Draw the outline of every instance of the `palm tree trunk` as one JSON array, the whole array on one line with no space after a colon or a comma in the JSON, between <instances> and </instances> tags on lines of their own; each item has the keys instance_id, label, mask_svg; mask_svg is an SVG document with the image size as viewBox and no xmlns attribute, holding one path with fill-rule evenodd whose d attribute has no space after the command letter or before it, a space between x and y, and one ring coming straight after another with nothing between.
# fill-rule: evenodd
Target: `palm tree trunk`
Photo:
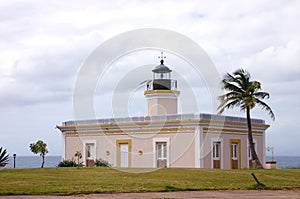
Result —
<instances>
[{"instance_id":1,"label":"palm tree trunk","mask_svg":"<svg viewBox=\"0 0 300 199\"><path fill-rule=\"evenodd\" d=\"M254 160L254 168L258 169L262 169L263 167L263 166L260 161L255 150L254 144L253 142L252 127L250 113L250 107L247 107L246 110L247 117L248 133L248 137L249 143L252 159L253 162Z\"/></svg>"},{"instance_id":2,"label":"palm tree trunk","mask_svg":"<svg viewBox=\"0 0 300 199\"><path fill-rule=\"evenodd\" d=\"M41 168L45 167L44 166L44 160L45 156L43 154L42 156L42 163Z\"/></svg>"}]
</instances>

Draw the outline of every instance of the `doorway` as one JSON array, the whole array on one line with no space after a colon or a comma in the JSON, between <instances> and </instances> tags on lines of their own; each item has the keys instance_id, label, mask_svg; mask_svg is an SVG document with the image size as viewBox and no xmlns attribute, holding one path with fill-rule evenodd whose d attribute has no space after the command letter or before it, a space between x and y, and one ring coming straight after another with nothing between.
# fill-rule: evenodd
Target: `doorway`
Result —
<instances>
[{"instance_id":1,"label":"doorway","mask_svg":"<svg viewBox=\"0 0 300 199\"><path fill-rule=\"evenodd\" d=\"M221 168L221 142L217 141L219 142L213 142L213 152L212 150L213 156L213 168Z\"/></svg>"},{"instance_id":2,"label":"doorway","mask_svg":"<svg viewBox=\"0 0 300 199\"><path fill-rule=\"evenodd\" d=\"M156 158L157 168L166 168L167 166L167 142L156 142Z\"/></svg>"},{"instance_id":3,"label":"doorway","mask_svg":"<svg viewBox=\"0 0 300 199\"><path fill-rule=\"evenodd\" d=\"M119 161L120 167L128 167L128 143L120 143L119 146Z\"/></svg>"},{"instance_id":4,"label":"doorway","mask_svg":"<svg viewBox=\"0 0 300 199\"><path fill-rule=\"evenodd\" d=\"M85 160L86 160L85 164L86 163L85 165L88 167L94 166L95 164L94 159L95 153L94 155L95 148L95 144L93 143L86 143L85 148L85 157L86 155Z\"/></svg>"},{"instance_id":5,"label":"doorway","mask_svg":"<svg viewBox=\"0 0 300 199\"><path fill-rule=\"evenodd\" d=\"M127 168L131 166L131 141L130 139L127 139L123 140L117 140L116 143L116 149L117 147L116 155L116 160L117 164L116 164L118 167Z\"/></svg>"},{"instance_id":6,"label":"doorway","mask_svg":"<svg viewBox=\"0 0 300 199\"><path fill-rule=\"evenodd\" d=\"M231 169L239 169L241 165L240 160L241 162L241 147L240 140L238 139L231 139L230 142L230 157Z\"/></svg>"}]
</instances>

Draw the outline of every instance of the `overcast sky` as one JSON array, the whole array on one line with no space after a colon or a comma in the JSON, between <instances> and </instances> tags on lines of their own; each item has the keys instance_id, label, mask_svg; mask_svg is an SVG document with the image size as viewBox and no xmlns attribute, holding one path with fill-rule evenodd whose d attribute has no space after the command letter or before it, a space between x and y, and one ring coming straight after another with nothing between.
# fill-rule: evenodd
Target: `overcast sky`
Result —
<instances>
[{"instance_id":1,"label":"overcast sky","mask_svg":"<svg viewBox=\"0 0 300 199\"><path fill-rule=\"evenodd\" d=\"M61 155L61 134L55 127L64 121L73 119L73 90L78 71L91 52L105 41L124 32L141 28L160 28L175 31L188 37L199 44L208 54L221 76L226 72L231 72L238 68L244 67L251 73L253 78L261 82L263 90L271 93L271 98L265 101L272 107L277 119L273 122L267 114L258 108L252 111L253 117L264 119L271 126L266 132L266 144L275 147L275 155L300 155L300 147L299 143L300 127L299 117L300 109L300 28L300 1L293 0L245 1L120 1L59 1L11 1L0 0L0 146L7 148L10 154L31 155L29 144L41 139L48 143L49 155ZM113 64L99 83L95 97L95 106L97 110L97 117L111 117L112 90L123 77L138 66L158 63L159 50L132 53L120 59ZM184 79L188 79L188 84L192 86L199 101L198 112L215 113L203 79L196 78L186 67L180 58L167 53L166 64L174 70L174 77L184 77L178 84L184 85ZM143 89L138 84L127 109L131 116L146 114ZM239 116L245 116L238 110L231 110L225 114ZM139 76L137 82L151 77L151 67L149 73Z\"/></svg>"}]
</instances>

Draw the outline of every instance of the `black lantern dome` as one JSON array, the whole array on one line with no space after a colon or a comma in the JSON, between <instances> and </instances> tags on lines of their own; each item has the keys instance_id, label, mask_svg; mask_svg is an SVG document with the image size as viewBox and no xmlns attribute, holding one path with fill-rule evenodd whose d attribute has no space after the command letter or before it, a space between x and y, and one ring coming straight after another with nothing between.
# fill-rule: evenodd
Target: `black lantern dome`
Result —
<instances>
[{"instance_id":1,"label":"black lantern dome","mask_svg":"<svg viewBox=\"0 0 300 199\"><path fill-rule=\"evenodd\" d=\"M152 70L153 74L153 90L171 90L171 74L172 70L171 70L165 65L164 64L164 59L163 52L161 52L161 56L158 58L161 58L160 63L161 64L157 66Z\"/></svg>"},{"instance_id":2,"label":"black lantern dome","mask_svg":"<svg viewBox=\"0 0 300 199\"><path fill-rule=\"evenodd\" d=\"M173 71L169 69L170 68L164 65L164 61L162 58L160 61L160 65L157 65L152 71L152 72L157 73L169 73Z\"/></svg>"}]
</instances>

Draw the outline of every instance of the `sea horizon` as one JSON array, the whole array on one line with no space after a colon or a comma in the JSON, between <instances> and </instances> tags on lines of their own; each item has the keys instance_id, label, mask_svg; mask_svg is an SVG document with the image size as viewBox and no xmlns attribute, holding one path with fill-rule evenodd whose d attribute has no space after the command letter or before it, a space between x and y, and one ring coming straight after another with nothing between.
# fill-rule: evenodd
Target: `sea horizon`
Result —
<instances>
[{"instance_id":1,"label":"sea horizon","mask_svg":"<svg viewBox=\"0 0 300 199\"><path fill-rule=\"evenodd\" d=\"M42 163L42 158L39 156L35 156L25 155L23 156L17 156L16 159L16 168L40 168ZM279 155L281 156L275 156L274 159L276 162L276 167L279 168L291 168L300 167L300 156L283 156ZM48 155L50 156L45 156L45 163L44 167L47 168L56 168L60 161L62 161L62 156L58 155ZM12 168L14 167L13 158L11 155L9 158L9 162L6 166L6 168ZM266 161L270 161L272 160L272 156L266 156Z\"/></svg>"},{"instance_id":2,"label":"sea horizon","mask_svg":"<svg viewBox=\"0 0 300 199\"><path fill-rule=\"evenodd\" d=\"M23 156L16 156L16 168L41 168L42 158L39 156L25 155ZM284 155L278 155L280 156L275 156L274 159L276 162L276 167L279 168L289 168L300 167L300 156L288 155L282 156ZM56 168L60 161L62 161L62 156L60 155L47 155L49 156L45 156L45 163L44 167L47 168ZM12 168L14 167L13 158L12 156L9 156L9 164L6 165L6 168ZM266 161L271 161L273 157L269 156L266 156Z\"/></svg>"}]
</instances>

